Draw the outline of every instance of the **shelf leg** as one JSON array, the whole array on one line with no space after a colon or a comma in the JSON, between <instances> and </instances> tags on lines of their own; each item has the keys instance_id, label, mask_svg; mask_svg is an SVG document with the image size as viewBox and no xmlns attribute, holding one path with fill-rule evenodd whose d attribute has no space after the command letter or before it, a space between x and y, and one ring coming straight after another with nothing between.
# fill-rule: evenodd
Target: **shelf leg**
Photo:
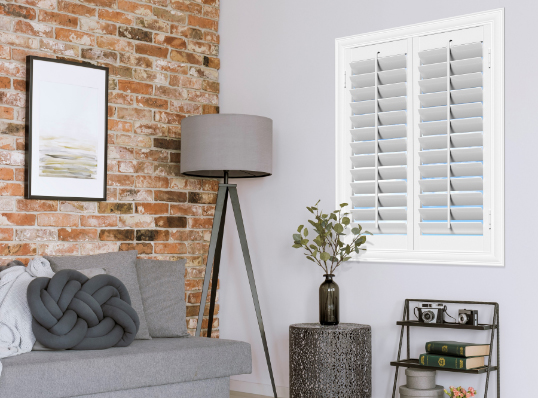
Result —
<instances>
[{"instance_id":1,"label":"shelf leg","mask_svg":"<svg viewBox=\"0 0 538 398\"><path fill-rule=\"evenodd\" d=\"M404 326L402 325L401 329L399 345L397 360L399 362L401 358L401 353L403 341L404 330ZM397 380L398 378L399 366L395 366L395 374L394 381L392 398L396 398ZM406 319L406 313L408 317L407 309L408 307L408 302L406 299L406 305L405 303L403 313L402 320L405 321ZM409 353L408 355L408 360L409 358ZM409 347L408 345L408 349L409 351Z\"/></svg>"}]
</instances>

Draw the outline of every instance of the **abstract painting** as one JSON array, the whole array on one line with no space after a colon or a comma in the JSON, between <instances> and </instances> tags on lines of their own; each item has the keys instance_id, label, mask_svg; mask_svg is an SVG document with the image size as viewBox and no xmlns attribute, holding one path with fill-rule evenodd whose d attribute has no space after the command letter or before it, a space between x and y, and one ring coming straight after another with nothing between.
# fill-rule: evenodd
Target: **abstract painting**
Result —
<instances>
[{"instance_id":1,"label":"abstract painting","mask_svg":"<svg viewBox=\"0 0 538 398\"><path fill-rule=\"evenodd\" d=\"M106 200L107 87L108 83L108 72L106 68L76 64L69 62L29 57L30 72L28 76L30 90L28 116L29 139L27 152L29 176L27 198L75 198L79 200Z\"/></svg>"}]
</instances>

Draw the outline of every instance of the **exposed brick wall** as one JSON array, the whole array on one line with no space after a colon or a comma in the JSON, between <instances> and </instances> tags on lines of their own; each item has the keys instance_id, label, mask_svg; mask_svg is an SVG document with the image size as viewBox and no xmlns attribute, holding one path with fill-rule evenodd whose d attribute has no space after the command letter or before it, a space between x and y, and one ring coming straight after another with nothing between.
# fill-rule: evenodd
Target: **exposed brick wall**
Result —
<instances>
[{"instance_id":1,"label":"exposed brick wall","mask_svg":"<svg viewBox=\"0 0 538 398\"><path fill-rule=\"evenodd\" d=\"M164 259L187 258L186 285L188 331L194 332L200 297L218 183L212 180L186 178L179 173L181 141L180 121L187 116L218 112L218 44L219 0L17 0L0 3L0 263L4 264L16 258L26 263L35 255L79 255L137 249L142 257ZM24 167L25 75L25 58L27 54L109 66L108 202L83 202L26 200L23 196ZM213 326L219 328L217 318Z\"/></svg>"}]
</instances>

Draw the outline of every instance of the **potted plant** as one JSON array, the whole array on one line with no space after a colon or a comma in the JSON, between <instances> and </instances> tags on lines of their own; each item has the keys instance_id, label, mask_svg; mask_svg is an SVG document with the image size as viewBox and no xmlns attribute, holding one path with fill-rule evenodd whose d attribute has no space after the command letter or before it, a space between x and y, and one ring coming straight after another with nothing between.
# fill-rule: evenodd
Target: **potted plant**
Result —
<instances>
[{"instance_id":1,"label":"potted plant","mask_svg":"<svg viewBox=\"0 0 538 398\"><path fill-rule=\"evenodd\" d=\"M476 394L476 390L470 386L467 390L462 387L461 386L456 388L457 387L450 386L448 392L446 389L444 390L445 394L452 398L467 398L474 397Z\"/></svg>"},{"instance_id":2,"label":"potted plant","mask_svg":"<svg viewBox=\"0 0 538 398\"><path fill-rule=\"evenodd\" d=\"M319 265L324 271L325 280L321 285L319 291L319 304L320 324L325 325L337 325L339 321L339 289L334 279L334 271L342 263L350 260L352 254L366 249L359 247L366 242L366 235L373 235L367 231L362 231L361 225L352 226L349 213L342 210L349 204L345 203L340 204L340 208L330 213L324 213L317 207L320 201L313 206L306 208L315 218L307 221L312 225L317 236L311 241L308 239L309 233L308 229L301 225L297 228L297 233L293 234L293 248L304 248L306 252L304 253L307 259Z\"/></svg>"}]
</instances>

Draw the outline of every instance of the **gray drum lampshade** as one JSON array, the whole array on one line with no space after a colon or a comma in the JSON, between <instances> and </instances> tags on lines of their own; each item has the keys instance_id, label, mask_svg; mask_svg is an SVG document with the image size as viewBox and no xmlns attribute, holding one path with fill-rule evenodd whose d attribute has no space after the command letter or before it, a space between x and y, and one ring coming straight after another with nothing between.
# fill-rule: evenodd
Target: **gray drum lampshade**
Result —
<instances>
[{"instance_id":1,"label":"gray drum lampshade","mask_svg":"<svg viewBox=\"0 0 538 398\"><path fill-rule=\"evenodd\" d=\"M268 176L272 174L272 120L265 117L251 115L233 114L209 114L211 115L194 116L183 119L181 125L181 173L189 176L212 177L224 177L224 171L229 171L229 178L248 178Z\"/></svg>"}]
</instances>

